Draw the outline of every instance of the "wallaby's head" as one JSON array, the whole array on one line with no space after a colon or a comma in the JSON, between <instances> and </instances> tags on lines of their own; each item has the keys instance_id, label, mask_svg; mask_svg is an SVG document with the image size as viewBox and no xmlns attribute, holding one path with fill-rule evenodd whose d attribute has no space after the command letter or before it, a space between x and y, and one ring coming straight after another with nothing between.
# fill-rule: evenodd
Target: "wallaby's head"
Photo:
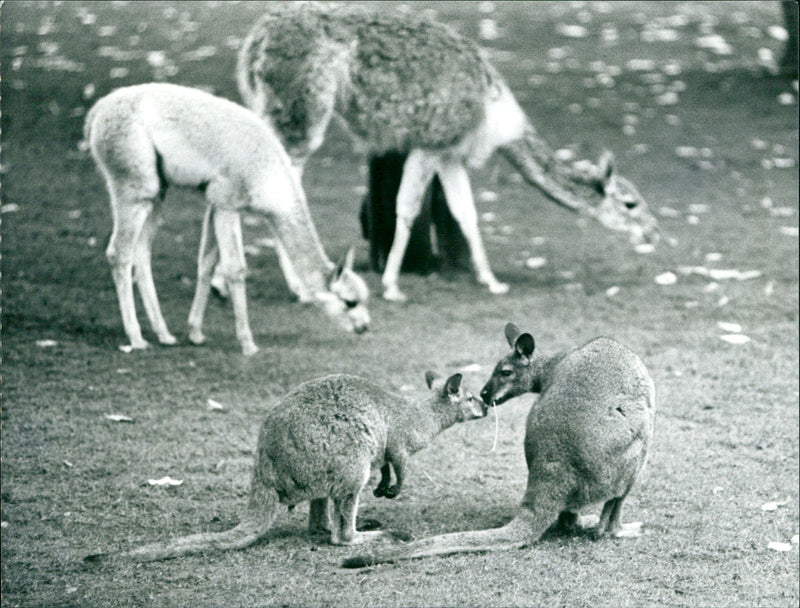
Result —
<instances>
[{"instance_id":1,"label":"wallaby's head","mask_svg":"<svg viewBox=\"0 0 800 608\"><path fill-rule=\"evenodd\" d=\"M462 374L457 373L446 379L429 370L425 375L426 382L437 403L448 409L456 408L456 422L462 422L486 416L488 409L484 403L477 399L467 390L462 386Z\"/></svg>"},{"instance_id":2,"label":"wallaby's head","mask_svg":"<svg viewBox=\"0 0 800 608\"><path fill-rule=\"evenodd\" d=\"M517 326L512 323L508 323L505 328L505 336L513 350L498 362L490 378L481 391L481 397L487 405L500 404L512 398L531 391L534 383L535 368L532 364L535 342L531 334L521 332Z\"/></svg>"},{"instance_id":3,"label":"wallaby's head","mask_svg":"<svg viewBox=\"0 0 800 608\"><path fill-rule=\"evenodd\" d=\"M370 322L370 316L366 304L369 294L368 287L362 278L353 271L354 255L354 250L351 246L343 259L336 266L329 280L328 286L329 290L335 297L324 302L325 308L329 315L336 319L344 329L358 333L362 333L368 329Z\"/></svg>"},{"instance_id":4,"label":"wallaby's head","mask_svg":"<svg viewBox=\"0 0 800 608\"><path fill-rule=\"evenodd\" d=\"M633 184L627 179L617 174L613 154L607 150L601 156L597 164L585 161L575 163L574 168L585 175L586 182L594 188L602 198L599 203L590 210L591 215L600 223L607 228L628 233L633 244L656 243L659 238L657 220L648 210L646 202Z\"/></svg>"}]
</instances>

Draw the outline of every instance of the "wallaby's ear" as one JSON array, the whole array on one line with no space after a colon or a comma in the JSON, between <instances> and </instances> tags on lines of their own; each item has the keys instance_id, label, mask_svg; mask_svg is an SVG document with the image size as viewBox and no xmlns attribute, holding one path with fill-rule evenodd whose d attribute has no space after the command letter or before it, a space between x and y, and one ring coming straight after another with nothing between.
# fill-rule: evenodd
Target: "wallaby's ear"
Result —
<instances>
[{"instance_id":1,"label":"wallaby's ear","mask_svg":"<svg viewBox=\"0 0 800 608\"><path fill-rule=\"evenodd\" d=\"M508 323L505 327L505 336L509 344L509 346L514 347L517 339L522 332L516 325L512 323Z\"/></svg>"},{"instance_id":2,"label":"wallaby's ear","mask_svg":"<svg viewBox=\"0 0 800 608\"><path fill-rule=\"evenodd\" d=\"M606 184L609 182L615 171L615 157L611 151L605 150L601 155L598 162L598 172L601 183Z\"/></svg>"},{"instance_id":3,"label":"wallaby's ear","mask_svg":"<svg viewBox=\"0 0 800 608\"><path fill-rule=\"evenodd\" d=\"M444 390L444 395L454 395L458 394L461 386L462 380L462 374L456 373L447 379Z\"/></svg>"},{"instance_id":4,"label":"wallaby's ear","mask_svg":"<svg viewBox=\"0 0 800 608\"><path fill-rule=\"evenodd\" d=\"M434 381L441 376L435 372L431 371L426 371L425 374L425 378L428 388L431 389Z\"/></svg>"},{"instance_id":5,"label":"wallaby's ear","mask_svg":"<svg viewBox=\"0 0 800 608\"><path fill-rule=\"evenodd\" d=\"M516 353L522 357L529 358L534 353L535 343L533 337L528 333L522 333L517 339L514 346Z\"/></svg>"}]
</instances>

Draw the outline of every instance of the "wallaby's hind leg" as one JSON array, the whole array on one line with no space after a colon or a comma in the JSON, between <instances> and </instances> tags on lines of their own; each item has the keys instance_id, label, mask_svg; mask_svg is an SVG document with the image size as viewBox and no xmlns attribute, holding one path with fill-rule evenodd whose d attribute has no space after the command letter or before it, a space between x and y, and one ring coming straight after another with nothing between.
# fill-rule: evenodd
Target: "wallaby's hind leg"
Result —
<instances>
[{"instance_id":1,"label":"wallaby's hind leg","mask_svg":"<svg viewBox=\"0 0 800 608\"><path fill-rule=\"evenodd\" d=\"M380 537L385 534L381 531L356 531L356 523L358 507L358 493L333 498L334 508L331 536L331 543L335 545L351 545L360 544Z\"/></svg>"},{"instance_id":2,"label":"wallaby's hind leg","mask_svg":"<svg viewBox=\"0 0 800 608\"><path fill-rule=\"evenodd\" d=\"M481 284L486 285L492 294L503 294L508 292L510 286L497 280L490 267L479 230L476 210L467 172L462 163L450 161L442 162L438 174L444 190L448 206L453 216L457 221L468 244L477 281Z\"/></svg>"},{"instance_id":3,"label":"wallaby's hind leg","mask_svg":"<svg viewBox=\"0 0 800 608\"><path fill-rule=\"evenodd\" d=\"M158 227L158 220L157 209L154 208L147 216L135 246L133 259L134 275L149 322L160 343L166 345L173 345L177 343L176 339L169 331L160 309L151 269L151 250L153 238Z\"/></svg>"},{"instance_id":4,"label":"wallaby's hind leg","mask_svg":"<svg viewBox=\"0 0 800 608\"><path fill-rule=\"evenodd\" d=\"M309 510L309 532L313 534L316 533L328 533L332 530L330 521L327 498L311 499Z\"/></svg>"},{"instance_id":5,"label":"wallaby's hind leg","mask_svg":"<svg viewBox=\"0 0 800 608\"><path fill-rule=\"evenodd\" d=\"M600 538L607 532L613 537L617 538L630 537L637 537L641 535L642 522L634 522L626 524L620 522L621 517L622 505L627 494L620 497L613 498L605 502L602 513L594 533L595 538Z\"/></svg>"},{"instance_id":6,"label":"wallaby's hind leg","mask_svg":"<svg viewBox=\"0 0 800 608\"><path fill-rule=\"evenodd\" d=\"M189 338L191 342L198 345L203 343L207 340L202 331L203 319L211 288L212 276L215 266L219 260L219 251L211 224L213 215L213 206L208 205L203 219L201 237L198 258L198 269L195 293L188 318Z\"/></svg>"},{"instance_id":7,"label":"wallaby's hind leg","mask_svg":"<svg viewBox=\"0 0 800 608\"><path fill-rule=\"evenodd\" d=\"M140 326L136 316L132 272L136 245L148 216L152 212L153 202L147 199L127 200L116 192L113 187L108 187L111 194L114 219L114 228L105 254L111 266L112 276L118 296L123 325L132 349L143 349L149 346L142 336Z\"/></svg>"}]
</instances>

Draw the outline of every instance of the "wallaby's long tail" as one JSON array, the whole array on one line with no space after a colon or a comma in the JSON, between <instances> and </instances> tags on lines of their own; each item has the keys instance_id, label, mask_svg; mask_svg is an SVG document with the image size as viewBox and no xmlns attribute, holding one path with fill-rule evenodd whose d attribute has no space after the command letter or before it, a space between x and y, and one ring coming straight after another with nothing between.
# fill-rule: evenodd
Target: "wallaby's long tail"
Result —
<instances>
[{"instance_id":1,"label":"wallaby's long tail","mask_svg":"<svg viewBox=\"0 0 800 608\"><path fill-rule=\"evenodd\" d=\"M536 541L548 526L537 526L524 516L518 516L506 525L499 528L485 530L450 533L422 539L407 544L399 548L369 555L360 555L343 560L342 568L359 568L381 563L387 563L430 556L460 553L495 551L523 547Z\"/></svg>"},{"instance_id":2,"label":"wallaby's long tail","mask_svg":"<svg viewBox=\"0 0 800 608\"><path fill-rule=\"evenodd\" d=\"M218 552L245 548L255 543L269 530L269 526L249 520L245 520L235 527L227 531L218 533L203 533L177 538L172 540L145 545L124 553L116 554L120 558L141 562L156 561L194 554L209 552ZM94 554L83 558L89 562L99 562L114 557L114 554Z\"/></svg>"},{"instance_id":3,"label":"wallaby's long tail","mask_svg":"<svg viewBox=\"0 0 800 608\"><path fill-rule=\"evenodd\" d=\"M546 195L557 203L573 211L578 212L589 209L589 205L581 196L566 185L571 181L569 177L573 172L560 161L555 158L553 152L546 142L537 133L529 123L525 128L521 138L502 146L498 150L526 181L539 189Z\"/></svg>"},{"instance_id":4,"label":"wallaby's long tail","mask_svg":"<svg viewBox=\"0 0 800 608\"><path fill-rule=\"evenodd\" d=\"M149 544L123 553L108 553L89 555L83 559L88 562L101 562L116 557L142 562L154 561L207 552L217 552L240 549L250 546L267 534L278 514L278 496L274 490L254 482L255 488L251 492L249 507L240 524L229 530L217 533L201 533L178 538L167 541Z\"/></svg>"}]
</instances>

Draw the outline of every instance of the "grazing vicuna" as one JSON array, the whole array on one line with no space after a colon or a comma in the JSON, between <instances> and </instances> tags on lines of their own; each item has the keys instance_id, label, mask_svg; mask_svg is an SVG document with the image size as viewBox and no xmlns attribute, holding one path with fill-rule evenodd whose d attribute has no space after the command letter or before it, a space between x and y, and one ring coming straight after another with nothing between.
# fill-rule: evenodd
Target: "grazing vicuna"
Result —
<instances>
[{"instance_id":1,"label":"grazing vicuna","mask_svg":"<svg viewBox=\"0 0 800 608\"><path fill-rule=\"evenodd\" d=\"M288 284L301 300L314 302L346 330L360 332L368 327L367 286L352 270L352 252L336 267L326 256L310 216L302 187L280 142L268 125L248 109L200 90L163 83L152 83L120 88L99 100L88 113L85 123L85 138L109 191L114 228L106 251L119 300L124 328L133 350L147 347L136 316L133 288L135 278L151 326L162 344L175 344L161 313L151 271L151 244L158 225L160 208L168 184L202 189L207 201L200 246L197 285L188 321L192 343L203 343L202 323L210 289L211 274L218 261L231 293L238 340L246 356L257 352L248 320L245 286L246 264L239 213L246 210L264 215L275 237L280 263Z\"/></svg>"},{"instance_id":2,"label":"grazing vicuna","mask_svg":"<svg viewBox=\"0 0 800 608\"><path fill-rule=\"evenodd\" d=\"M534 340L530 334L521 332L512 324L507 324L506 335L513 350L497 364L481 395L487 404L497 404L527 392L541 393L528 414L524 444L528 473L527 487L517 516L501 528L451 533L422 539L397 548L344 560L344 567L361 567L372 564L436 555L515 548L535 543L553 523L571 527L579 525L578 510L596 503L604 503L599 522L593 530L594 535L637 536L641 524L622 524L620 520L622 505L644 465L652 437L655 412L655 394L653 381L639 357L617 341L603 337L596 338L579 347L552 355L534 355Z\"/></svg>"},{"instance_id":3,"label":"grazing vicuna","mask_svg":"<svg viewBox=\"0 0 800 608\"><path fill-rule=\"evenodd\" d=\"M151 561L210 551L240 549L253 544L269 531L283 504L289 507L310 499L309 528L313 533L329 529L331 542L338 545L357 544L381 535L381 531L361 532L355 530L359 495L370 479L371 469L381 466L381 481L374 491L375 495L394 499L403 487L408 457L423 448L438 434L456 423L486 416L486 406L463 388L461 374L456 374L445 380L428 371L426 378L430 392L423 400L411 401L390 393L359 377L346 375L332 375L302 383L287 394L269 411L259 433L247 512L239 525L225 532L198 534L143 546L120 555L137 561ZM111 553L87 556L89 561L109 558ZM395 471L396 485L390 485L390 466Z\"/></svg>"},{"instance_id":4,"label":"grazing vicuna","mask_svg":"<svg viewBox=\"0 0 800 608\"><path fill-rule=\"evenodd\" d=\"M597 165L589 162L570 164L560 161L528 120L504 80L473 43L417 11L372 10L364 7L323 3L279 3L255 24L241 47L237 68L238 87L247 106L273 123L300 174L308 157L321 145L329 123L335 115L371 155L393 152L407 154L396 206L397 219L395 235L382 278L384 299L405 300L398 286L398 276L414 219L419 214L424 194L435 174L439 177L450 208L467 241L478 282L485 284L492 293L501 294L509 289L493 275L481 239L467 168L481 166L496 149L530 182L558 204L593 218L610 229L627 232L635 242L657 239L656 222L633 183L616 174L611 153L604 154Z\"/></svg>"}]
</instances>

